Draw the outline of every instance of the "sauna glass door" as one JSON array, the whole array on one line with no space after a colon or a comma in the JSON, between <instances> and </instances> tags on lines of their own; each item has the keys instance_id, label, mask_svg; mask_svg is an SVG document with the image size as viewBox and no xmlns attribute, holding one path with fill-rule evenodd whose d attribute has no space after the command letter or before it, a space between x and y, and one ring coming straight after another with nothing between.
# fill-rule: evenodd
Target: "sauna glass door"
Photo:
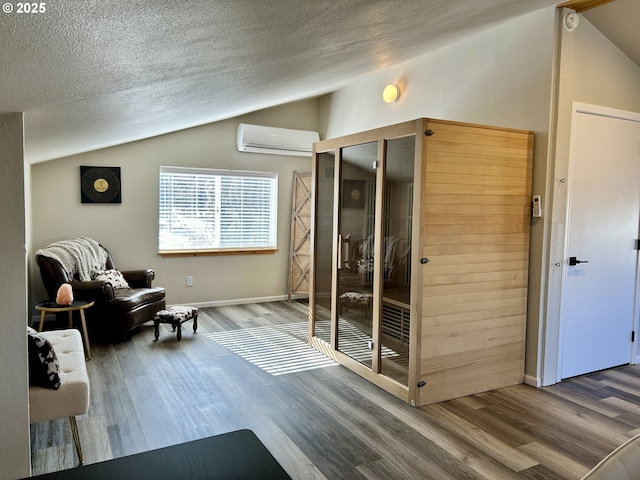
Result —
<instances>
[{"instance_id":1,"label":"sauna glass door","mask_svg":"<svg viewBox=\"0 0 640 480\"><path fill-rule=\"evenodd\" d=\"M344 147L341 152L340 171L341 190L339 201L338 267L337 284L338 300L337 349L359 362L371 368L374 354L373 329L373 298L374 264L373 252L375 233L376 170L378 142Z\"/></svg>"},{"instance_id":2,"label":"sauna glass door","mask_svg":"<svg viewBox=\"0 0 640 480\"><path fill-rule=\"evenodd\" d=\"M413 213L413 192L415 153L415 135L348 146L316 154L315 181L314 287L312 303L313 335L338 351L370 369L374 375L381 374L403 385L408 386L409 369L411 256Z\"/></svg>"},{"instance_id":3,"label":"sauna glass door","mask_svg":"<svg viewBox=\"0 0 640 480\"><path fill-rule=\"evenodd\" d=\"M413 181L415 154L415 135L343 148L340 171L342 188L339 201L338 272L338 313L337 340L338 350L379 373L404 385L408 385L410 328L410 276L413 211ZM379 147L384 151L378 155Z\"/></svg>"},{"instance_id":4,"label":"sauna glass door","mask_svg":"<svg viewBox=\"0 0 640 480\"><path fill-rule=\"evenodd\" d=\"M331 335L332 321L333 261L335 248L334 221L335 181L335 150L317 154L316 180L314 185L316 201L315 218L316 232L314 238L315 245L314 250L315 259L314 264L314 292L313 304L314 330L313 335L327 343L332 345Z\"/></svg>"},{"instance_id":5,"label":"sauna glass door","mask_svg":"<svg viewBox=\"0 0 640 480\"><path fill-rule=\"evenodd\" d=\"M385 172L383 208L383 254L381 264L382 272L380 290L382 299L380 314L380 373L404 385L408 385L410 326L411 245L413 217L413 182L415 155L415 135L387 140L386 144L384 168Z\"/></svg>"}]
</instances>

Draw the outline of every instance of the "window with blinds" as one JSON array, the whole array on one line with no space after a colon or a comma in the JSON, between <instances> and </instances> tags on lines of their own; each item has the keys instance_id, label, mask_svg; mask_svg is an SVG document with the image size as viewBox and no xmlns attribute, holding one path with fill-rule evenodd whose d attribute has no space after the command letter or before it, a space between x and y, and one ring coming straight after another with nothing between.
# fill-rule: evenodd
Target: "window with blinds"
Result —
<instances>
[{"instance_id":1,"label":"window with blinds","mask_svg":"<svg viewBox=\"0 0 640 480\"><path fill-rule=\"evenodd\" d=\"M277 173L222 170L180 167L160 167L159 202L159 248L160 252L276 249L277 211Z\"/></svg>"}]
</instances>

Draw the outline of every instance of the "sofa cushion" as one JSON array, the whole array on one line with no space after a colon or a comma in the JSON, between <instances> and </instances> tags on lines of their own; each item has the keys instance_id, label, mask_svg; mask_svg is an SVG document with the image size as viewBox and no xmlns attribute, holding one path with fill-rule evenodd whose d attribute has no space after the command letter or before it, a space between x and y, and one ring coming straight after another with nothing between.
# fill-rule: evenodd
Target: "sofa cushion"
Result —
<instances>
[{"instance_id":1,"label":"sofa cushion","mask_svg":"<svg viewBox=\"0 0 640 480\"><path fill-rule=\"evenodd\" d=\"M31 423L78 415L86 414L89 408L90 398L90 388L82 339L79 331L75 329L44 331L40 333L53 345L60 364L60 375L61 383L58 391L31 385L29 389L29 410Z\"/></svg>"},{"instance_id":2,"label":"sofa cushion","mask_svg":"<svg viewBox=\"0 0 640 480\"><path fill-rule=\"evenodd\" d=\"M42 335L32 328L27 326L29 370L29 377L31 385L57 390L60 386L61 382L60 377L60 365L56 354L51 343Z\"/></svg>"},{"instance_id":3,"label":"sofa cushion","mask_svg":"<svg viewBox=\"0 0 640 480\"><path fill-rule=\"evenodd\" d=\"M110 302L110 308L121 311L129 311L134 309L137 307L164 300L165 294L165 289L162 287L153 287L149 288L122 288L114 292L115 296Z\"/></svg>"},{"instance_id":4,"label":"sofa cushion","mask_svg":"<svg viewBox=\"0 0 640 480\"><path fill-rule=\"evenodd\" d=\"M120 271L113 269L103 270L97 271L92 274L92 280L100 280L108 282L115 288L129 288L129 285Z\"/></svg>"}]
</instances>

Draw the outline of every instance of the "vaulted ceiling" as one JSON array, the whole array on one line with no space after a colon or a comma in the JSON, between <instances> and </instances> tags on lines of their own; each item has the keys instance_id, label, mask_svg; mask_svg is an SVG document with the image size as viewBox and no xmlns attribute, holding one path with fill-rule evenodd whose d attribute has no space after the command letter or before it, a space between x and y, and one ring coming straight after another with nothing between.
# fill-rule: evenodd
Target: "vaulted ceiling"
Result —
<instances>
[{"instance_id":1,"label":"vaulted ceiling","mask_svg":"<svg viewBox=\"0 0 640 480\"><path fill-rule=\"evenodd\" d=\"M640 30L637 23L640 19L640 1L636 0L616 0L583 12L583 15L602 33L610 40L635 63L640 66Z\"/></svg>"},{"instance_id":2,"label":"vaulted ceiling","mask_svg":"<svg viewBox=\"0 0 640 480\"><path fill-rule=\"evenodd\" d=\"M45 12L17 13L18 2L4 2L0 20L0 112L25 112L26 160L33 163L131 141L232 117L271 106L325 94L356 79L410 60L442 45L492 25L558 3L554 0L274 0L205 0L182 2L171 0L142 0L130 3L117 0L70 0L63 2L43 2ZM616 0L634 3L638 0Z\"/></svg>"}]
</instances>

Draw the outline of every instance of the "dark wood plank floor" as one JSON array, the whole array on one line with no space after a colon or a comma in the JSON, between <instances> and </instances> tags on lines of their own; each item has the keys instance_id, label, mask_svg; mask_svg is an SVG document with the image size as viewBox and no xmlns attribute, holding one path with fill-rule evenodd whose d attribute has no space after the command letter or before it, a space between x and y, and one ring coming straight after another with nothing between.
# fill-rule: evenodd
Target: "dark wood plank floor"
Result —
<instances>
[{"instance_id":1,"label":"dark wood plank floor","mask_svg":"<svg viewBox=\"0 0 640 480\"><path fill-rule=\"evenodd\" d=\"M538 389L521 385L414 409L342 367L335 366L276 376L268 373L207 337L208 333L307 321L307 306L301 302L278 302L237 306L200 309L198 333L192 334L190 322L185 324L182 341L178 343L169 325L161 325L160 340L153 342L153 325L144 325L129 341L112 345L92 345L93 359L87 363L91 382L91 404L89 414L77 418L86 464L245 428L252 429L291 476L300 479L578 479L619 444L640 431L640 366L623 367L566 381L555 386ZM31 425L33 474L38 474L73 467L77 462L67 419Z\"/></svg>"}]
</instances>

